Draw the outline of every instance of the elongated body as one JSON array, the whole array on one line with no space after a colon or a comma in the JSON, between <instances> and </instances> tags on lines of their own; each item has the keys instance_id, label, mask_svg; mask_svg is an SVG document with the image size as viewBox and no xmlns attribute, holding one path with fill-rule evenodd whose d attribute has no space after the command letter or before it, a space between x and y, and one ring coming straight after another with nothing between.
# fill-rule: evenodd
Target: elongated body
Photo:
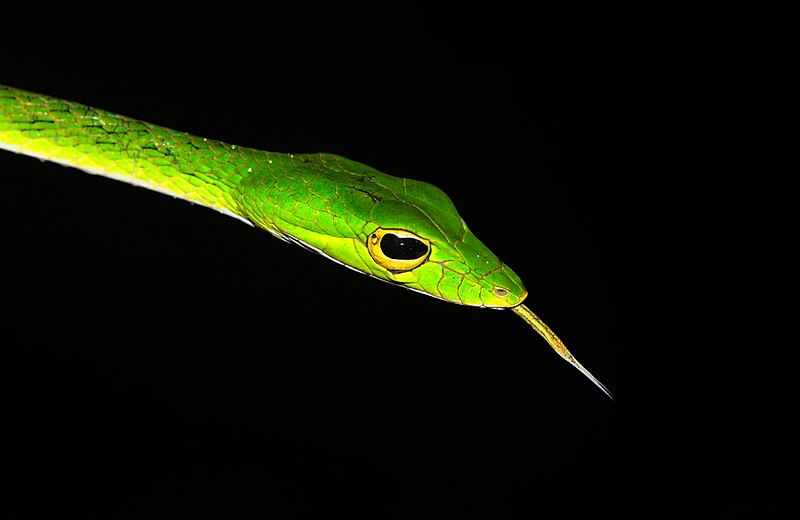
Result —
<instances>
[{"instance_id":1,"label":"elongated body","mask_svg":"<svg viewBox=\"0 0 800 520\"><path fill-rule=\"evenodd\" d=\"M360 163L332 154L286 154L251 149L183 133L76 103L0 85L0 148L54 162L168 194L206 206L263 229L281 239L301 245L357 271L444 300L460 304L492 308L512 308L547 340L557 351L604 390L608 391L574 360L558 338L528 309L521 304L528 294L518 276L473 235L446 194L428 183L388 175Z\"/></svg>"}]
</instances>

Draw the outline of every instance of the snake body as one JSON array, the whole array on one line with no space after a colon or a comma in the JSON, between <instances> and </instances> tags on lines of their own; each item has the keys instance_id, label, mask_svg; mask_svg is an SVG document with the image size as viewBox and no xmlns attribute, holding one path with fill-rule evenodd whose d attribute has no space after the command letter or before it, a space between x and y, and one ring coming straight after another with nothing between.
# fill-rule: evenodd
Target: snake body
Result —
<instances>
[{"instance_id":1,"label":"snake body","mask_svg":"<svg viewBox=\"0 0 800 520\"><path fill-rule=\"evenodd\" d=\"M264 230L285 241L295 243L369 276L453 303L490 308L512 308L560 354L610 396L610 392L574 359L558 337L523 304L527 292L519 277L471 232L448 196L438 188L426 182L391 176L361 163L328 153L297 154L262 151L188 134L70 101L0 85L0 148L119 180L200 204Z\"/></svg>"}]
</instances>

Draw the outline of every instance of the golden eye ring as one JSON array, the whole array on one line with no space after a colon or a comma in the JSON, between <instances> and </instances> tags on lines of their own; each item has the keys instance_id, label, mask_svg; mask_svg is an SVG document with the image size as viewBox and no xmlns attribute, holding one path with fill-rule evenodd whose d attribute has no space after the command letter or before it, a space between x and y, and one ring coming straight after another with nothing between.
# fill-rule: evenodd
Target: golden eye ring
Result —
<instances>
[{"instance_id":1,"label":"golden eye ring","mask_svg":"<svg viewBox=\"0 0 800 520\"><path fill-rule=\"evenodd\" d=\"M399 229L386 229L378 228L367 237L366 245L371 256L377 264L391 272L395 273L409 271L421 265L428 259L431 250L430 241L408 231Z\"/></svg>"}]
</instances>

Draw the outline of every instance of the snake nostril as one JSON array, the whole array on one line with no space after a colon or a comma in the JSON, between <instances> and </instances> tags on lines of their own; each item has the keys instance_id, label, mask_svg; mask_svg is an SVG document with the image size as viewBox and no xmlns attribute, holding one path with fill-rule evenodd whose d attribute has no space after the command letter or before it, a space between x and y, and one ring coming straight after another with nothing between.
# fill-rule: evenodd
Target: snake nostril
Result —
<instances>
[{"instance_id":1,"label":"snake nostril","mask_svg":"<svg viewBox=\"0 0 800 520\"><path fill-rule=\"evenodd\" d=\"M508 295L508 290L501 287L494 287L492 290L493 294L500 297L504 297Z\"/></svg>"}]
</instances>

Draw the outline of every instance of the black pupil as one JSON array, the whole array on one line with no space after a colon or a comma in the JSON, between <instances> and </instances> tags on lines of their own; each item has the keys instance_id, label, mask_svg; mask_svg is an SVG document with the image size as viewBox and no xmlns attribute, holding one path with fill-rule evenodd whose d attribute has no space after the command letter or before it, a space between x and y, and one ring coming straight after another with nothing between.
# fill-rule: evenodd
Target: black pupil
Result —
<instances>
[{"instance_id":1,"label":"black pupil","mask_svg":"<svg viewBox=\"0 0 800 520\"><path fill-rule=\"evenodd\" d=\"M399 260L412 260L417 259L427 254L428 249L425 243L410 237L401 237L387 232L382 238L380 243L380 247L383 254L392 259Z\"/></svg>"}]
</instances>

